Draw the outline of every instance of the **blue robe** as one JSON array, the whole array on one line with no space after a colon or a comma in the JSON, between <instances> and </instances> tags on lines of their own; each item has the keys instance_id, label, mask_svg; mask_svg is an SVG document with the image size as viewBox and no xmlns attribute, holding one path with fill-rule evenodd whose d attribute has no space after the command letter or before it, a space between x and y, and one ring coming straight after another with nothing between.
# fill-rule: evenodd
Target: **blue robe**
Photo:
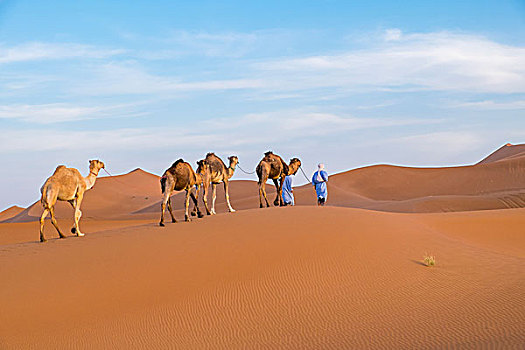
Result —
<instances>
[{"instance_id":1,"label":"blue robe","mask_svg":"<svg viewBox=\"0 0 525 350\"><path fill-rule=\"evenodd\" d=\"M286 176L283 182L282 189L282 196L284 203L294 205L294 199L292 187L292 177L293 176L290 175Z\"/></svg>"},{"instance_id":2,"label":"blue robe","mask_svg":"<svg viewBox=\"0 0 525 350\"><path fill-rule=\"evenodd\" d=\"M317 181L317 176L319 172L319 171L315 172L312 178L312 183L315 187L318 199L319 198L327 198L327 187L326 183L328 180L328 176L326 172L327 171L322 170L320 176L321 174L321 177L324 181L321 182Z\"/></svg>"}]
</instances>

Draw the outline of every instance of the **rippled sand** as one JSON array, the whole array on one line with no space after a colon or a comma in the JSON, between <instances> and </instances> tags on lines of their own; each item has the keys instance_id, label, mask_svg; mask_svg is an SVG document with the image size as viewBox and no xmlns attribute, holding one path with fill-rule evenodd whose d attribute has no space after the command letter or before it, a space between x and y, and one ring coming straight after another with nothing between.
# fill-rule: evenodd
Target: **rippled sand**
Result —
<instances>
[{"instance_id":1,"label":"rippled sand","mask_svg":"<svg viewBox=\"0 0 525 350\"><path fill-rule=\"evenodd\" d=\"M154 220L109 222L85 220L86 238L51 239L47 244L36 243L37 235L31 242L0 245L0 301L0 349L183 348L238 349L242 348L337 349L438 349L450 347L471 348L521 348L525 337L525 243L525 209L433 214L399 214L345 208L304 206L292 208L255 209L209 217L189 223L167 224L165 228L158 227ZM21 224L0 224L1 235L8 234L38 232L38 224L32 222ZM424 267L421 260L426 252L436 255L437 266Z\"/></svg>"}]
</instances>

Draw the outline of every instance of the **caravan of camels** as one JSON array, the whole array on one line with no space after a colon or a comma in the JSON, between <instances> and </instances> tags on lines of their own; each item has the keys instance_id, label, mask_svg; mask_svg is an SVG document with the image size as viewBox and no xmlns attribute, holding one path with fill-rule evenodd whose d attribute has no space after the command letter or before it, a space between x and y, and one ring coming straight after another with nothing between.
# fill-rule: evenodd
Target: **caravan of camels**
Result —
<instances>
[{"instance_id":1,"label":"caravan of camels","mask_svg":"<svg viewBox=\"0 0 525 350\"><path fill-rule=\"evenodd\" d=\"M174 191L185 191L185 221L191 221L189 211L190 197L195 205L190 215L197 215L200 219L204 216L199 208L198 200L201 191L206 215L215 215L216 186L223 182L227 206L230 212L235 212L230 202L229 195L229 180L233 175L239 161L237 156L229 156L229 167L215 153L208 153L205 158L197 162L198 170L194 171L190 164L182 159L175 161L163 174L160 179L162 195L160 226L164 226L164 213L167 206L173 223L177 222L172 211L171 198ZM105 164L98 160L89 160L89 175L84 178L77 169L68 168L63 165L58 166L52 176L47 179L41 189L41 203L44 209L40 221L40 242L46 242L44 234L44 219L50 214L52 223L61 238L67 237L60 231L55 217L54 208L57 201L68 201L74 209L74 225L70 231L78 236L84 236L79 227L79 221L82 215L80 208L85 191L93 187L100 170L105 168ZM263 197L268 208L270 206L267 197L265 187L266 181L272 179L277 190L274 206L283 206L282 191L283 179L288 175L295 175L301 166L301 161L297 158L291 158L289 165L279 156L268 150L258 164L255 171L258 178L260 208L263 208ZM212 197L211 210L208 205L208 191L211 184L212 188Z\"/></svg>"}]
</instances>

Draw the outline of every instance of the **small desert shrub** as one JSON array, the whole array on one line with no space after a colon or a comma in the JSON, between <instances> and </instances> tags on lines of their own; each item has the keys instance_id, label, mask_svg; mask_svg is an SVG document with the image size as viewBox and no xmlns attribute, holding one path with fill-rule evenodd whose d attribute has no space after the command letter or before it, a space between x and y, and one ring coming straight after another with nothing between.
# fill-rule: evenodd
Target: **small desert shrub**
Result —
<instances>
[{"instance_id":1,"label":"small desert shrub","mask_svg":"<svg viewBox=\"0 0 525 350\"><path fill-rule=\"evenodd\" d=\"M432 266L434 266L436 262L435 260L435 256L427 254L425 254L423 260L424 264L429 267Z\"/></svg>"}]
</instances>

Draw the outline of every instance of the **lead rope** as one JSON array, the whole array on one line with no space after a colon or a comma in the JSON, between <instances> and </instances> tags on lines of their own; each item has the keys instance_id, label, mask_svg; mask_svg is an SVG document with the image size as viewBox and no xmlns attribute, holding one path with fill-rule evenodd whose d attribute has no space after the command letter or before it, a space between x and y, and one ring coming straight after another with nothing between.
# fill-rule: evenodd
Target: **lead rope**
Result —
<instances>
[{"instance_id":1,"label":"lead rope","mask_svg":"<svg viewBox=\"0 0 525 350\"><path fill-rule=\"evenodd\" d=\"M250 175L253 174L255 174L256 171L250 172L248 172L242 169L238 163L237 166L243 173Z\"/></svg>"},{"instance_id":2,"label":"lead rope","mask_svg":"<svg viewBox=\"0 0 525 350\"><path fill-rule=\"evenodd\" d=\"M302 168L303 167L299 167L299 168L301 171L307 182L311 182L310 181L304 172Z\"/></svg>"}]
</instances>

